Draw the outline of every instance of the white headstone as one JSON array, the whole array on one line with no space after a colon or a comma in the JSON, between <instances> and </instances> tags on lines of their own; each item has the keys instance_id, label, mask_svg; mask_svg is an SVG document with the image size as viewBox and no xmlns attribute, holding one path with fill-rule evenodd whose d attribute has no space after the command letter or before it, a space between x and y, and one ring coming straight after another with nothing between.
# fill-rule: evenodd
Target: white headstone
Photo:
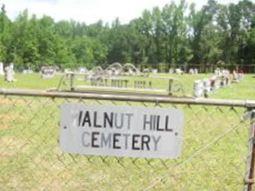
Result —
<instances>
[{"instance_id":1,"label":"white headstone","mask_svg":"<svg viewBox=\"0 0 255 191\"><path fill-rule=\"evenodd\" d=\"M13 64L12 66L10 65L5 68L6 72L6 80L9 82L13 82L14 80L14 75Z\"/></svg>"},{"instance_id":2,"label":"white headstone","mask_svg":"<svg viewBox=\"0 0 255 191\"><path fill-rule=\"evenodd\" d=\"M78 71L80 74L84 74L87 73L88 69L87 71L87 68L83 67L80 67L78 70Z\"/></svg>"},{"instance_id":3,"label":"white headstone","mask_svg":"<svg viewBox=\"0 0 255 191\"><path fill-rule=\"evenodd\" d=\"M0 62L0 75L4 75L4 72L3 63Z\"/></svg>"},{"instance_id":4,"label":"white headstone","mask_svg":"<svg viewBox=\"0 0 255 191\"><path fill-rule=\"evenodd\" d=\"M205 94L206 92L208 94L210 91L211 93L211 84L209 79L204 79L203 81Z\"/></svg>"},{"instance_id":5,"label":"white headstone","mask_svg":"<svg viewBox=\"0 0 255 191\"><path fill-rule=\"evenodd\" d=\"M195 73L193 68L190 68L189 70L189 74L194 74Z\"/></svg>"},{"instance_id":6,"label":"white headstone","mask_svg":"<svg viewBox=\"0 0 255 191\"><path fill-rule=\"evenodd\" d=\"M178 75L183 74L183 71L180 69L178 68L175 70L176 74L180 74Z\"/></svg>"},{"instance_id":7,"label":"white headstone","mask_svg":"<svg viewBox=\"0 0 255 191\"><path fill-rule=\"evenodd\" d=\"M25 69L21 72L24 74L32 74L33 72L33 70L29 69Z\"/></svg>"},{"instance_id":8,"label":"white headstone","mask_svg":"<svg viewBox=\"0 0 255 191\"><path fill-rule=\"evenodd\" d=\"M14 72L14 64L12 62L10 65L10 67Z\"/></svg>"},{"instance_id":9,"label":"white headstone","mask_svg":"<svg viewBox=\"0 0 255 191\"><path fill-rule=\"evenodd\" d=\"M43 80L44 79L49 79L54 77L56 72L55 68L53 67L42 67L41 72Z\"/></svg>"},{"instance_id":10,"label":"white headstone","mask_svg":"<svg viewBox=\"0 0 255 191\"><path fill-rule=\"evenodd\" d=\"M238 77L239 81L243 79L244 77L244 73L240 72L239 74L238 72Z\"/></svg>"},{"instance_id":11,"label":"white headstone","mask_svg":"<svg viewBox=\"0 0 255 191\"><path fill-rule=\"evenodd\" d=\"M202 97L204 93L204 90L203 81L199 80L196 80L194 83L194 96L197 97Z\"/></svg>"},{"instance_id":12,"label":"white headstone","mask_svg":"<svg viewBox=\"0 0 255 191\"><path fill-rule=\"evenodd\" d=\"M220 75L221 77L221 70L218 68L216 68L214 72L215 75L219 77Z\"/></svg>"},{"instance_id":13,"label":"white headstone","mask_svg":"<svg viewBox=\"0 0 255 191\"><path fill-rule=\"evenodd\" d=\"M158 70L156 69L152 69L152 73L155 74L159 73L158 72Z\"/></svg>"}]
</instances>

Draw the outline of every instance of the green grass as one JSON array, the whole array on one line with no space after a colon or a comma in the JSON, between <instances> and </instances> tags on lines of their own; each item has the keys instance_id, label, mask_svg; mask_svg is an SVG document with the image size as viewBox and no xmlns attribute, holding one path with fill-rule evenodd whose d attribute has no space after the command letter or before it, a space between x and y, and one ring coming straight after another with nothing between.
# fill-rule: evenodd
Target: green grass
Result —
<instances>
[{"instance_id":1,"label":"green grass","mask_svg":"<svg viewBox=\"0 0 255 191\"><path fill-rule=\"evenodd\" d=\"M73 103L78 102L89 105L127 105L127 102L118 102L90 100L59 99L0 96L0 190L139 190L152 187L152 190L241 190L243 186L243 179L245 172L246 158L248 151L247 143L248 139L249 121L240 121L246 108L236 108L208 106L161 104L160 106L166 108L178 108L184 111L185 116L184 139L181 157L174 160L118 158L112 157L101 157L74 155L70 155L61 151L58 144L59 135L60 105L68 102ZM243 99L255 99L255 78L251 75L246 75L245 79L241 82L219 90L210 96L214 98ZM13 83L7 83L0 79L0 88L27 88L46 89L58 86L60 76L47 80L41 80L39 74L24 75L16 74L17 81ZM202 79L210 75L164 75L159 76L174 78L184 84L185 91L192 95L193 80ZM155 103L135 103L129 102L128 105L148 107L155 107ZM164 88L166 82L159 80L153 81L158 88Z\"/></svg>"},{"instance_id":2,"label":"green grass","mask_svg":"<svg viewBox=\"0 0 255 191\"><path fill-rule=\"evenodd\" d=\"M239 83L235 83L227 87L220 89L210 96L214 98L231 99L251 99L255 100L255 74L251 74L249 75L245 75L245 78Z\"/></svg>"},{"instance_id":3,"label":"green grass","mask_svg":"<svg viewBox=\"0 0 255 191\"><path fill-rule=\"evenodd\" d=\"M159 79L162 78L170 78L174 79L174 83L181 84L184 90L184 94L188 96L193 96L193 84L195 80L208 78L212 74L206 74L192 75L186 74L182 75L168 74L159 74L156 76L160 78L127 77L122 78L130 80L130 87L132 82L136 80L142 80L151 81L154 88L167 90L168 86L168 79ZM0 88L18 88L39 89L48 89L57 87L62 76L63 75L56 75L55 78L43 80L39 74L15 74L16 81L11 83L5 82L3 76L0 76ZM210 93L210 97L214 98L231 99L255 99L255 75L249 74L251 75L245 75L245 77L240 83L232 84L228 87L222 88L211 94ZM82 80L80 76L80 80L76 80L75 83L77 85L89 85L89 83Z\"/></svg>"},{"instance_id":4,"label":"green grass","mask_svg":"<svg viewBox=\"0 0 255 191\"><path fill-rule=\"evenodd\" d=\"M11 83L4 81L4 77L2 76L0 76L0 87L5 88L20 88L37 89L47 89L57 87L61 77L61 75L57 75L53 78L51 79L47 79L43 80L39 74L24 74L17 73L15 76L16 81Z\"/></svg>"},{"instance_id":5,"label":"green grass","mask_svg":"<svg viewBox=\"0 0 255 191\"><path fill-rule=\"evenodd\" d=\"M0 97L1 104L0 117L0 187L9 190L16 189L25 190L73 190L119 190L124 188L128 190L139 190L148 187L155 183L154 190L167 190L171 188L175 190L208 190L212 189L217 190L239 190L243 187L242 176L245 172L245 158L247 151L246 145L248 138L247 132L249 125L239 121L245 109L212 107L188 106L162 104L161 107L168 108L176 107L184 111L185 115L184 143L181 157L175 160L161 160L157 159L151 160L141 159L106 157L97 157L74 155L70 155L61 151L58 144L59 132L59 122L60 116L59 105L68 102L79 102L79 100L72 100L19 97L10 97ZM86 105L125 105L127 102L116 102L104 101L99 103L95 100L85 101ZM154 107L154 104L145 103L147 107ZM132 103L128 104L144 106L144 104ZM163 180L158 182L158 178Z\"/></svg>"}]
</instances>

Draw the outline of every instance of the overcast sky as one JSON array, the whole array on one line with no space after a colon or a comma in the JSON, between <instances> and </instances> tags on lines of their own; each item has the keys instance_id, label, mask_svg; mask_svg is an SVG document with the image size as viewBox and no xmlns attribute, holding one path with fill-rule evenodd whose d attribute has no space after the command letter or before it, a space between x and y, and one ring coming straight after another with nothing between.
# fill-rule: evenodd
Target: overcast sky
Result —
<instances>
[{"instance_id":1,"label":"overcast sky","mask_svg":"<svg viewBox=\"0 0 255 191\"><path fill-rule=\"evenodd\" d=\"M16 18L16 17L22 10L28 9L30 14L36 14L39 18L43 15L47 15L53 17L55 21L64 20L69 20L71 19L89 24L93 23L101 19L105 22L110 22L118 17L122 23L126 23L135 18L139 17L144 9L151 9L156 6L162 7L166 4L171 2L171 0L0 0L0 4L6 4L7 15L12 19ZM208 1L206 0L185 0L190 3L195 2L198 9ZM217 1L225 4L231 2L235 3L240 0L219 0ZM173 0L177 3L181 0Z\"/></svg>"}]
</instances>

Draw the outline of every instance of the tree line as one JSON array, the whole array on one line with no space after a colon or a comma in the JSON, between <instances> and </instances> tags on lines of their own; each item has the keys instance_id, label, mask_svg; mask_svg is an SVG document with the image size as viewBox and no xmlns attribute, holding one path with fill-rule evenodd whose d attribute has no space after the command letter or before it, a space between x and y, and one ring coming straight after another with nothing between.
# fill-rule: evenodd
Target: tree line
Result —
<instances>
[{"instance_id":1,"label":"tree line","mask_svg":"<svg viewBox=\"0 0 255 191\"><path fill-rule=\"evenodd\" d=\"M7 15L8 7L2 5L0 13L0 61L5 64L14 63L16 68L21 69L31 68L38 71L42 66L49 65L53 65L62 68L75 68L82 66L89 68L96 66L100 66L105 67L113 62L128 63L132 63L139 67L144 67L159 68L166 71L170 68L181 68L186 69L192 67L196 67L203 71L222 65L234 68L238 66L251 72L255 72L255 4L248 0L243 0L236 4L223 5L214 0L210 0L201 9L197 10L194 4L189 4L184 0L178 4L174 3L166 4L163 8L155 7L151 10L144 10L141 17L134 19L127 24L121 24L117 17L112 23L105 23L101 20L93 24L80 23L73 20L55 22L50 16L44 16L39 18L34 15L30 16L26 9L18 15L14 21L10 20Z\"/></svg>"}]
</instances>

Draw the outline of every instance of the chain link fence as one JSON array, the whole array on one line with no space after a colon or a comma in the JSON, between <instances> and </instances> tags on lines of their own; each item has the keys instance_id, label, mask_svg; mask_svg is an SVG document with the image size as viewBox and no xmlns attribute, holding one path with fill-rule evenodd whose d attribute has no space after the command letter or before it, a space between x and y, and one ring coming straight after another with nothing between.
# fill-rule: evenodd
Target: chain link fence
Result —
<instances>
[{"instance_id":1,"label":"chain link fence","mask_svg":"<svg viewBox=\"0 0 255 191\"><path fill-rule=\"evenodd\" d=\"M222 102L216 102L165 98L161 99L152 97L140 98L129 96L96 95L72 94L67 95L50 93L26 93L2 91L0 96L0 190L232 190L252 189L253 177L252 159L253 151L253 140L254 124L251 119L252 115L250 114L252 107L244 103ZM60 117L60 105L66 103L78 103L86 105L119 105L140 106L148 108L177 108L183 110L185 117L184 138L181 157L172 160L120 157L89 156L74 154L70 154L62 152L59 145Z\"/></svg>"}]
</instances>

